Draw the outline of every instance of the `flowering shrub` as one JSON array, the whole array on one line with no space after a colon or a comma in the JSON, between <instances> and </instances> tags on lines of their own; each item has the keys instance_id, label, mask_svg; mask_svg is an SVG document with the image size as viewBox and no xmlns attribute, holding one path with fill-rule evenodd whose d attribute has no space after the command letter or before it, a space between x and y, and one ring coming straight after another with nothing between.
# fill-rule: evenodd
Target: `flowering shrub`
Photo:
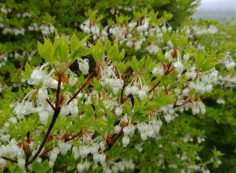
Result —
<instances>
[{"instance_id":1,"label":"flowering shrub","mask_svg":"<svg viewBox=\"0 0 236 173\"><path fill-rule=\"evenodd\" d=\"M88 11L87 18L76 25L80 31L73 34L59 34L52 35L55 31L66 32L66 21L63 17L59 18L65 22L63 27L49 24L45 27L34 24L28 26L29 32L36 31L47 37L37 43L37 52L35 42L29 47L34 50L30 56L37 58L35 64L27 60L16 70L22 74L11 74L10 81L14 75L21 79L20 85L1 82L0 108L1 112L0 163L2 171L9 172L143 172L209 172L219 167L223 162L219 159L224 154L214 145L208 144L208 139L213 137L214 126L209 129L209 119L224 121L214 114L218 106L210 107L211 99L220 104L225 104L224 96L228 98L235 84L235 64L233 52L235 48L233 43L226 41L225 46L218 49L221 39L222 29L215 22L208 25L191 23L180 27L172 16L178 10L171 8L173 4L177 7L178 2L163 1L163 6L156 7L154 2L150 1L153 6L147 9L125 8L111 9L113 17L108 20L95 11ZM23 29L17 30L8 29L4 24L2 34L24 35ZM165 4L170 13L158 14L155 9L162 8ZM97 3L98 10L100 3L104 5L104 16L109 11L103 0ZM5 14L11 13L11 9L3 5L1 12ZM187 7L191 10L190 1L184 0L181 7ZM4 68L9 70L10 65L2 64L4 76L3 80L7 77ZM234 119L233 115L228 115L230 126L234 126ZM19 15L25 18L30 17L31 13L25 12ZM73 9L69 2L65 1L61 8L68 6ZM59 5L50 1L51 7ZM74 29L72 25L68 33ZM204 129L209 130L205 134ZM231 50L226 51L230 46Z\"/></svg>"},{"instance_id":2,"label":"flowering shrub","mask_svg":"<svg viewBox=\"0 0 236 173\"><path fill-rule=\"evenodd\" d=\"M179 1L167 0L152 0L132 1L130 0L125 2L121 1L115 1L111 2L108 0L92 1L84 2L76 0L64 1L45 0L39 3L36 1L31 1L11 0L12 1L0 2L0 31L1 41L0 48L1 52L0 59L0 81L12 86L14 82L14 87L21 85L21 79L16 73L12 73L12 70L17 71L25 66L26 62L30 63L31 65L36 66L42 63L41 57L37 54L36 50L37 40L43 40L43 36L52 37L56 29L60 34L62 32L71 34L76 31L80 31L79 25L95 10L99 12L100 18L103 23L107 23L108 19L115 20L117 15L128 15L134 10L146 9L151 10L158 11L158 17L167 16L176 16L173 18L169 19L173 26L177 26L189 20L194 9L198 4L197 0L183 0Z\"/></svg>"}]
</instances>

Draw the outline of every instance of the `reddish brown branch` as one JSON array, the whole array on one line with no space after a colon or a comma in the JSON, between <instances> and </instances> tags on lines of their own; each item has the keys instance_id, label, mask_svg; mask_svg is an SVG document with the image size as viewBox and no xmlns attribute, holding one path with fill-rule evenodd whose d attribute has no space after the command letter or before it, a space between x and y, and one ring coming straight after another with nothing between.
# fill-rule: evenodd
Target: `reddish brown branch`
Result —
<instances>
[{"instance_id":1,"label":"reddish brown branch","mask_svg":"<svg viewBox=\"0 0 236 173\"><path fill-rule=\"evenodd\" d=\"M68 104L74 99L75 99L80 92L84 89L91 79L95 76L96 72L96 67L95 70L90 74L86 80L80 87L73 95L72 98L66 103Z\"/></svg>"},{"instance_id":2,"label":"reddish brown branch","mask_svg":"<svg viewBox=\"0 0 236 173\"><path fill-rule=\"evenodd\" d=\"M115 134L108 135L107 139L106 137L106 147L104 151L105 152L111 149L114 144L115 144L119 137L121 137L123 134L123 127L121 131L119 132L121 133Z\"/></svg>"}]
</instances>

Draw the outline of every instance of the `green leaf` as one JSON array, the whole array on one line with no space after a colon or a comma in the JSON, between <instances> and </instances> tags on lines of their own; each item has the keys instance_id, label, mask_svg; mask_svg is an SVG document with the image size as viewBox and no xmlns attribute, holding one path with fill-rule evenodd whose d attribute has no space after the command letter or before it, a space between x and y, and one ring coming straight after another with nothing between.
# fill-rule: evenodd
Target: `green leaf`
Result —
<instances>
[{"instance_id":1,"label":"green leaf","mask_svg":"<svg viewBox=\"0 0 236 173\"><path fill-rule=\"evenodd\" d=\"M46 62L52 63L55 62L54 55L54 47L50 40L49 39L45 39L44 44L38 43L38 51L41 56L46 60Z\"/></svg>"},{"instance_id":2,"label":"green leaf","mask_svg":"<svg viewBox=\"0 0 236 173\"><path fill-rule=\"evenodd\" d=\"M70 50L72 53L76 51L77 49L78 51L79 40L75 33L74 33L71 38L70 49Z\"/></svg>"},{"instance_id":3,"label":"green leaf","mask_svg":"<svg viewBox=\"0 0 236 173\"><path fill-rule=\"evenodd\" d=\"M101 61L104 55L104 50L102 42L100 41L101 40L97 41L96 45L92 47L91 48L92 54L96 62L97 63Z\"/></svg>"},{"instance_id":4,"label":"green leaf","mask_svg":"<svg viewBox=\"0 0 236 173\"><path fill-rule=\"evenodd\" d=\"M63 36L60 38L55 40L54 45L55 50L55 54L54 54L57 60L57 61L62 62L68 62L69 48L68 42L65 36Z\"/></svg>"},{"instance_id":5,"label":"green leaf","mask_svg":"<svg viewBox=\"0 0 236 173\"><path fill-rule=\"evenodd\" d=\"M84 48L84 46L89 37L89 36L84 37L82 40L79 40L77 36L74 33L73 36L71 38L70 50L71 52L71 57L74 61L74 59L78 59L82 57L83 56L88 56L86 55L90 54L90 50L88 48Z\"/></svg>"}]
</instances>

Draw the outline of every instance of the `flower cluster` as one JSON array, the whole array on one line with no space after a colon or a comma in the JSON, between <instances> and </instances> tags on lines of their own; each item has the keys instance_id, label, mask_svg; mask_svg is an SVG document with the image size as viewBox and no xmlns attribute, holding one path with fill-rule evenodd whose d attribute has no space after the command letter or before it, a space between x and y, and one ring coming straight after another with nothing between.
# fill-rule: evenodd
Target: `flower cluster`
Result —
<instances>
[{"instance_id":1,"label":"flower cluster","mask_svg":"<svg viewBox=\"0 0 236 173\"><path fill-rule=\"evenodd\" d=\"M90 34L92 35L94 40L99 39L104 40L104 37L111 35L115 38L114 39L119 41L119 43L127 46L127 48L131 48L134 47L136 51L143 49L144 50L151 54L156 54L160 48L158 45L159 45L166 41L164 40L163 36L166 32L170 32L172 31L172 27L167 27L164 25L160 27L154 23L150 23L150 18L146 17L139 21L134 20L125 25L119 25L115 24L111 26L105 26L104 29L100 29L99 25L95 23L88 19L82 25L81 23L81 28L85 33ZM172 42L169 40L165 43L169 49L174 47ZM155 39L159 41L154 41L154 39L148 39L150 38L157 38Z\"/></svg>"},{"instance_id":2,"label":"flower cluster","mask_svg":"<svg viewBox=\"0 0 236 173\"><path fill-rule=\"evenodd\" d=\"M43 24L39 25L35 23L32 24L28 26L28 30L32 32L33 31L38 32L39 30L42 34L44 36L52 34L55 32L55 27L51 24Z\"/></svg>"}]
</instances>

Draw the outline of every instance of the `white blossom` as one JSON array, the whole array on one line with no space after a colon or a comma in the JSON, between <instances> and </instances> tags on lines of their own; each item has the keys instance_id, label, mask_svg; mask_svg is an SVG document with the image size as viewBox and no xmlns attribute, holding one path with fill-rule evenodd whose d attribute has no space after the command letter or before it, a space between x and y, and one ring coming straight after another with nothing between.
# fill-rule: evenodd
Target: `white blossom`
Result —
<instances>
[{"instance_id":1,"label":"white blossom","mask_svg":"<svg viewBox=\"0 0 236 173\"><path fill-rule=\"evenodd\" d=\"M82 74L87 75L89 72L89 63L88 59L84 59L83 61L83 59L79 59L78 61L80 72L81 70Z\"/></svg>"},{"instance_id":2,"label":"white blossom","mask_svg":"<svg viewBox=\"0 0 236 173\"><path fill-rule=\"evenodd\" d=\"M162 66L158 66L160 67L155 67L152 72L154 75L158 75L157 74L162 76L163 74L164 76L164 71Z\"/></svg>"},{"instance_id":3,"label":"white blossom","mask_svg":"<svg viewBox=\"0 0 236 173\"><path fill-rule=\"evenodd\" d=\"M122 139L122 141L123 147L127 147L130 142L130 138L128 136L124 136Z\"/></svg>"},{"instance_id":4,"label":"white blossom","mask_svg":"<svg viewBox=\"0 0 236 173\"><path fill-rule=\"evenodd\" d=\"M184 70L184 66L181 61L178 61L173 64L177 73L181 74Z\"/></svg>"},{"instance_id":5,"label":"white blossom","mask_svg":"<svg viewBox=\"0 0 236 173\"><path fill-rule=\"evenodd\" d=\"M45 72L43 70L39 69L36 69L32 72L31 77L29 81L29 84L38 84L42 83L46 76Z\"/></svg>"},{"instance_id":6,"label":"white blossom","mask_svg":"<svg viewBox=\"0 0 236 173\"><path fill-rule=\"evenodd\" d=\"M0 159L0 167L4 168L6 164L6 160L1 158Z\"/></svg>"},{"instance_id":7,"label":"white blossom","mask_svg":"<svg viewBox=\"0 0 236 173\"><path fill-rule=\"evenodd\" d=\"M39 103L43 104L44 105L48 104L46 100L48 98L48 94L47 89L43 88L45 89L41 88L38 90L38 99Z\"/></svg>"},{"instance_id":8,"label":"white blossom","mask_svg":"<svg viewBox=\"0 0 236 173\"><path fill-rule=\"evenodd\" d=\"M102 153L103 154L99 154L97 153L93 155L93 159L95 163L101 162L99 163L104 164L105 164L106 159L106 155Z\"/></svg>"},{"instance_id":9,"label":"white blossom","mask_svg":"<svg viewBox=\"0 0 236 173\"><path fill-rule=\"evenodd\" d=\"M43 110L38 112L39 116L39 118L42 124L46 124L49 116L49 113L46 111Z\"/></svg>"},{"instance_id":10,"label":"white blossom","mask_svg":"<svg viewBox=\"0 0 236 173\"><path fill-rule=\"evenodd\" d=\"M70 107L67 105L63 105L60 111L60 114L64 117L65 117L70 114Z\"/></svg>"},{"instance_id":11,"label":"white blossom","mask_svg":"<svg viewBox=\"0 0 236 173\"><path fill-rule=\"evenodd\" d=\"M25 167L25 159L23 158L19 159L17 161L18 166L22 169L26 168Z\"/></svg>"},{"instance_id":12,"label":"white blossom","mask_svg":"<svg viewBox=\"0 0 236 173\"><path fill-rule=\"evenodd\" d=\"M79 79L74 76L73 76L69 78L69 83L72 87L73 86L77 83L78 80Z\"/></svg>"},{"instance_id":13,"label":"white blossom","mask_svg":"<svg viewBox=\"0 0 236 173\"><path fill-rule=\"evenodd\" d=\"M120 107L116 107L115 112L116 115L118 116L122 114L122 108Z\"/></svg>"},{"instance_id":14,"label":"white blossom","mask_svg":"<svg viewBox=\"0 0 236 173\"><path fill-rule=\"evenodd\" d=\"M66 151L69 151L71 148L71 144L63 142L60 142L58 145L58 147L60 151L61 154L64 155L68 152Z\"/></svg>"},{"instance_id":15,"label":"white blossom","mask_svg":"<svg viewBox=\"0 0 236 173\"><path fill-rule=\"evenodd\" d=\"M135 126L131 124L129 124L129 125L123 128L124 135L132 137L134 134L135 130Z\"/></svg>"},{"instance_id":16,"label":"white blossom","mask_svg":"<svg viewBox=\"0 0 236 173\"><path fill-rule=\"evenodd\" d=\"M77 171L80 173L85 172L83 171L88 171L89 167L90 167L90 163L87 161L86 161L82 163L78 163L77 166Z\"/></svg>"}]
</instances>

